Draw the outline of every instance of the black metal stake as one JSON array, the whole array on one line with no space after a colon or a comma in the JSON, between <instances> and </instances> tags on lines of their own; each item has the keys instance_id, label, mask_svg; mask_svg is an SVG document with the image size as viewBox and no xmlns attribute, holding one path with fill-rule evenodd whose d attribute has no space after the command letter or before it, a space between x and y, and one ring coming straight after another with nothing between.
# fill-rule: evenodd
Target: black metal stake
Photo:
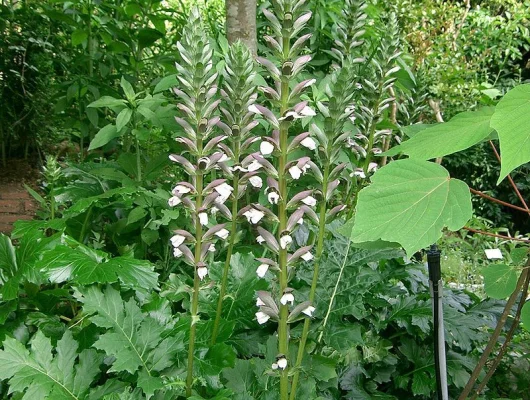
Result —
<instances>
[{"instance_id":1,"label":"black metal stake","mask_svg":"<svg viewBox=\"0 0 530 400\"><path fill-rule=\"evenodd\" d=\"M446 361L445 340L442 301L443 297L443 293L441 275L441 263L440 265L441 253L434 243L427 253L430 287L433 308L434 330L435 369L436 374L437 396L437 400L448 400L447 370Z\"/></svg>"}]
</instances>

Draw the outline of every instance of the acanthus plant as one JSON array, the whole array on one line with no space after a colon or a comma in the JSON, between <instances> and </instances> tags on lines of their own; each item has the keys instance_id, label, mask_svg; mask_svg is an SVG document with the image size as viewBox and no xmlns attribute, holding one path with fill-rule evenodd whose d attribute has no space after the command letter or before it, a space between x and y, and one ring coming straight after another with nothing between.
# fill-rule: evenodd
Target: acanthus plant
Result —
<instances>
[{"instance_id":1,"label":"acanthus plant","mask_svg":"<svg viewBox=\"0 0 530 400\"><path fill-rule=\"evenodd\" d=\"M217 125L225 135L217 137L219 141L218 146L230 160L220 165L233 191L230 197L232 205L230 215L228 244L221 282L211 341L212 346L216 342L220 326L223 302L226 292L231 259L234 247L241 237L238 227L238 219L245 218L250 222L258 222L269 212L261 206L248 207L241 207L240 200L248 189L260 190L263 185L263 180L258 174L260 165L250 156L252 145L259 139L253 135L252 130L259 124L254 118L254 114L248 110L253 107L257 97L255 81L256 77L255 66L251 53L243 43L235 42L229 49L225 59L225 66L223 70L223 87L221 91L222 101L220 109L222 114L221 119Z\"/></svg>"},{"instance_id":2,"label":"acanthus plant","mask_svg":"<svg viewBox=\"0 0 530 400\"><path fill-rule=\"evenodd\" d=\"M231 220L231 213L224 203L231 195L233 188L223 179L211 179L211 172L222 164L228 157L218 149L218 144L225 136L213 136L220 118L214 114L220 102L216 97L217 91L216 81L217 77L213 63L213 50L202 28L199 11L195 8L191 12L189 23L181 40L177 45L180 54L181 64L176 64L178 76L182 89L172 89L180 101L177 106L182 116L175 119L183 129L182 136L175 139L185 147L181 155L171 154L169 159L180 165L188 176L190 180L177 183L173 189L168 205L184 207L191 217L191 232L182 229L175 231L171 239L175 257L180 258L193 269L193 285L190 304L191 321L190 326L186 383L186 394L189 398L192 394L196 331L197 323L200 319L198 307L201 284L208 276L208 255L215 250L216 240L226 240L230 233L226 228L226 224L211 224L212 214L221 214Z\"/></svg>"},{"instance_id":3,"label":"acanthus plant","mask_svg":"<svg viewBox=\"0 0 530 400\"><path fill-rule=\"evenodd\" d=\"M343 134L342 125L349 117L348 105L352 98L352 69L345 69L343 73L335 76L337 87L341 86L349 94L330 93L331 111L323 104L320 111L326 110L326 132L315 126L313 131L292 135L295 120L316 116L316 112L301 97L305 89L316 83L316 79L299 79L304 67L311 59L310 55L302 54L305 42L310 38L310 34L298 35L304 28L312 15L304 9L304 1L281 0L273 2L274 14L268 10L263 11L273 35L264 37L271 50L270 59L258 58L258 62L267 69L275 85L260 88L269 100L272 109L257 104L250 109L265 119L270 126L271 136L264 136L260 145L260 153L250 155L268 174L265 192L273 214L266 213L271 224L269 230L261 225L257 227L257 241L264 244L275 257L259 258L258 277L275 272L277 279L277 287L273 293L258 291L256 319L261 325L271 320L278 322L278 354L271 368L280 375L280 399L287 399L296 395L297 374L292 388L289 380L295 364L299 368L303 356L305 340L301 343L298 358L289 354L290 324L305 318L304 335L306 339L310 319L315 311L313 304L317 279L314 279L309 299L295 299L295 292L288 284L295 275L298 262L313 260L312 244L294 249L294 232L308 220L320 227L316 252L317 258L322 254L326 223L345 208L340 204L328 210L328 205L335 189L339 184L339 177L345 165L338 162L338 154L350 133ZM315 188L296 192L296 182L305 174L311 174L316 181ZM319 167L313 159L315 149L321 154ZM320 201L320 216L313 209ZM261 210L263 206L251 203L253 209ZM315 276L318 276L318 264L315 264Z\"/></svg>"},{"instance_id":4,"label":"acanthus plant","mask_svg":"<svg viewBox=\"0 0 530 400\"><path fill-rule=\"evenodd\" d=\"M393 13L386 15L388 31L384 33L374 49L364 49L365 55L365 61L359 71L356 84L359 90L354 102L350 106L353 112L352 118L359 131L349 139L347 145L350 149L350 160L353 167L351 185L346 192L346 203L349 209L348 217L352 216L357 199L357 194L369 176L375 172L380 165L386 164L386 159L381 160L378 156L387 148L393 140L399 141L399 137L394 133L397 128L396 114L397 113L395 83L397 79L396 73L401 69L398 60L402 54L396 17ZM355 35L348 39L358 43L357 37ZM363 21L365 13L359 16ZM348 47L344 44L338 47Z\"/></svg>"}]
</instances>

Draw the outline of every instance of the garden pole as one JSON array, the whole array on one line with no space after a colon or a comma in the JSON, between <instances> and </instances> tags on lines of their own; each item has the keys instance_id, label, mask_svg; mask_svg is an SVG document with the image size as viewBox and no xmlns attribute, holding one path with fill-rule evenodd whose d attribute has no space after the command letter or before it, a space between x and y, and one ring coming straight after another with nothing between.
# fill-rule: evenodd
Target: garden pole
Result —
<instances>
[{"instance_id":1,"label":"garden pole","mask_svg":"<svg viewBox=\"0 0 530 400\"><path fill-rule=\"evenodd\" d=\"M432 298L434 323L434 336L435 364L437 391L437 400L448 400L447 371L446 363L445 340L443 317L443 309L442 305L443 293L441 274L441 266L440 264L441 254L436 245L432 245L430 249L427 253L431 298Z\"/></svg>"}]
</instances>

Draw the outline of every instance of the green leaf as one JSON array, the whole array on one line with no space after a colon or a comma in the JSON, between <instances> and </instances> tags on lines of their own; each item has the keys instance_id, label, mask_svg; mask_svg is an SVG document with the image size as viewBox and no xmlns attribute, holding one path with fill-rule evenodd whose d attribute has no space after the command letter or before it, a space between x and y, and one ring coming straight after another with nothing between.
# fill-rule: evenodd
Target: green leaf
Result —
<instances>
[{"instance_id":1,"label":"green leaf","mask_svg":"<svg viewBox=\"0 0 530 400\"><path fill-rule=\"evenodd\" d=\"M333 326L333 329L328 330L325 337L325 341L328 345L337 350L341 352L345 352L359 345L363 344L361 329L360 325L347 325L342 323L338 323Z\"/></svg>"},{"instance_id":2,"label":"green leaf","mask_svg":"<svg viewBox=\"0 0 530 400\"><path fill-rule=\"evenodd\" d=\"M464 182L450 178L446 169L434 163L409 159L395 161L377 171L372 178L372 184L360 191L355 222L350 238L354 243L369 242L380 240L400 243L410 257L417 251L434 243L441 237L442 230L446 225L452 232L462 228L472 215L471 199L468 187Z\"/></svg>"},{"instance_id":3,"label":"green leaf","mask_svg":"<svg viewBox=\"0 0 530 400\"><path fill-rule=\"evenodd\" d=\"M146 209L142 207L135 207L129 214L127 218L127 225L132 224L144 218L147 214L148 213Z\"/></svg>"},{"instance_id":4,"label":"green leaf","mask_svg":"<svg viewBox=\"0 0 530 400\"><path fill-rule=\"evenodd\" d=\"M135 93L133 88L129 81L126 80L124 76L121 77L120 86L121 86L128 101L131 102L133 101L135 97Z\"/></svg>"},{"instance_id":5,"label":"green leaf","mask_svg":"<svg viewBox=\"0 0 530 400\"><path fill-rule=\"evenodd\" d=\"M116 126L112 124L108 124L99 131L91 142L89 147L89 151L99 148L107 144L112 140L120 136L119 131Z\"/></svg>"},{"instance_id":6,"label":"green leaf","mask_svg":"<svg viewBox=\"0 0 530 400\"><path fill-rule=\"evenodd\" d=\"M405 135L411 138L415 136L419 133L438 124L428 124L419 123L415 124L402 127L401 129Z\"/></svg>"},{"instance_id":7,"label":"green leaf","mask_svg":"<svg viewBox=\"0 0 530 400\"><path fill-rule=\"evenodd\" d=\"M77 46L83 43L87 40L88 36L88 34L85 30L78 29L73 32L71 36L72 40L72 45Z\"/></svg>"},{"instance_id":8,"label":"green leaf","mask_svg":"<svg viewBox=\"0 0 530 400\"><path fill-rule=\"evenodd\" d=\"M102 96L97 100L89 104L87 107L92 107L96 108L103 107L113 107L124 106L126 102L122 99L117 99L113 97L109 96Z\"/></svg>"},{"instance_id":9,"label":"green leaf","mask_svg":"<svg viewBox=\"0 0 530 400\"><path fill-rule=\"evenodd\" d=\"M14 275L18 269L14 246L12 244L10 238L3 234L0 234L0 270L2 273L0 279L0 283L4 284L3 283L1 277L5 276L9 277Z\"/></svg>"},{"instance_id":10,"label":"green leaf","mask_svg":"<svg viewBox=\"0 0 530 400\"><path fill-rule=\"evenodd\" d=\"M145 369L142 369L138 376L137 384L142 390L146 394L146 398L149 399L154 395L155 391L163 388L164 384L162 378L150 375L149 375Z\"/></svg>"},{"instance_id":11,"label":"green leaf","mask_svg":"<svg viewBox=\"0 0 530 400\"><path fill-rule=\"evenodd\" d=\"M524 262L527 258L529 254L530 248L526 247L520 247L514 249L510 252L510 256L512 260L513 264L518 265Z\"/></svg>"},{"instance_id":12,"label":"green leaf","mask_svg":"<svg viewBox=\"0 0 530 400\"><path fill-rule=\"evenodd\" d=\"M161 381L155 378L163 371L176 363L175 357L177 353L184 350L183 332L176 336L169 336L164 325L141 311L134 298L130 298L127 302L123 301L119 292L109 286L102 292L94 285L77 294L78 300L83 303L83 311L89 315L93 314L90 318L93 323L107 331L100 335L94 346L115 358L109 372L117 372L126 371L132 374L139 370L139 381L148 397L160 386Z\"/></svg>"},{"instance_id":13,"label":"green leaf","mask_svg":"<svg viewBox=\"0 0 530 400\"><path fill-rule=\"evenodd\" d=\"M501 264L496 264L494 265L490 265L482 269L482 274L484 277L484 287L485 291L488 296L499 300L504 299L512 294L516 287L518 276L518 270L517 270L510 266Z\"/></svg>"},{"instance_id":14,"label":"green leaf","mask_svg":"<svg viewBox=\"0 0 530 400\"><path fill-rule=\"evenodd\" d=\"M416 372L413 376L412 391L415 396L421 395L425 396L429 396L434 388L434 381L430 378L428 374L424 372Z\"/></svg>"},{"instance_id":15,"label":"green leaf","mask_svg":"<svg viewBox=\"0 0 530 400\"><path fill-rule=\"evenodd\" d=\"M159 31L155 29L149 28L143 28L138 31L138 39L139 45L141 48L145 48L150 46L159 39L163 37L165 35Z\"/></svg>"},{"instance_id":16,"label":"green leaf","mask_svg":"<svg viewBox=\"0 0 530 400\"><path fill-rule=\"evenodd\" d=\"M49 251L45 252L41 260L37 262L36 267L40 268L48 277L51 282L58 283L72 280L83 285L95 283L111 283L119 280L124 284L129 287L144 291L158 287L157 278L158 274L154 272L152 264L148 261L124 257L118 257L107 260L104 254L96 253L92 250L84 251L82 245L72 248L64 245L60 245Z\"/></svg>"},{"instance_id":17,"label":"green leaf","mask_svg":"<svg viewBox=\"0 0 530 400\"><path fill-rule=\"evenodd\" d=\"M308 373L319 381L329 382L328 381L337 377L336 368L336 361L331 358L326 357L319 355L312 355L309 359Z\"/></svg>"},{"instance_id":18,"label":"green leaf","mask_svg":"<svg viewBox=\"0 0 530 400\"><path fill-rule=\"evenodd\" d=\"M129 108L125 108L117 115L116 122L116 128L119 133L129 122L132 116L133 111Z\"/></svg>"},{"instance_id":19,"label":"green leaf","mask_svg":"<svg viewBox=\"0 0 530 400\"><path fill-rule=\"evenodd\" d=\"M455 116L449 121L445 123L428 126L413 136L408 140L384 153L385 154L391 156L401 153L409 154L409 157L421 160L427 160L445 156L468 148L478 143L487 137L491 132L490 122L495 108L488 107L475 111L462 113Z\"/></svg>"},{"instance_id":20,"label":"green leaf","mask_svg":"<svg viewBox=\"0 0 530 400\"><path fill-rule=\"evenodd\" d=\"M523 307L521 311L521 321L525 329L530 332L530 302L527 301L527 302Z\"/></svg>"},{"instance_id":21,"label":"green leaf","mask_svg":"<svg viewBox=\"0 0 530 400\"><path fill-rule=\"evenodd\" d=\"M177 86L178 85L177 76L176 74L172 74L161 79L156 85L154 89L153 94L154 94L165 91L172 88Z\"/></svg>"},{"instance_id":22,"label":"green leaf","mask_svg":"<svg viewBox=\"0 0 530 400\"><path fill-rule=\"evenodd\" d=\"M89 120L93 126L97 128L98 126L99 118L98 111L93 108L87 108L85 111Z\"/></svg>"},{"instance_id":23,"label":"green leaf","mask_svg":"<svg viewBox=\"0 0 530 400\"><path fill-rule=\"evenodd\" d=\"M253 392L253 385L256 381L256 379L253 370L254 369L253 360L236 359L234 367L230 369L224 369L222 373L223 378L227 380L226 387L230 389L235 393L239 394L240 397L235 398L239 400L252 400L255 398L249 395Z\"/></svg>"},{"instance_id":24,"label":"green leaf","mask_svg":"<svg viewBox=\"0 0 530 400\"><path fill-rule=\"evenodd\" d=\"M102 358L93 350L84 350L78 355L78 343L73 339L71 331L67 330L57 344L55 356L52 355L52 347L50 339L46 338L41 331L37 332L31 343L31 350L26 349L22 344L13 338L9 338L4 341L4 350L0 350L0 379L9 379L10 392L26 393L27 398L49 399L54 400L84 399L99 372L99 368Z\"/></svg>"},{"instance_id":25,"label":"green leaf","mask_svg":"<svg viewBox=\"0 0 530 400\"><path fill-rule=\"evenodd\" d=\"M131 17L137 14L140 15L142 14L142 10L139 4L135 3L128 3L124 8L124 10L128 17Z\"/></svg>"},{"instance_id":26,"label":"green leaf","mask_svg":"<svg viewBox=\"0 0 530 400\"><path fill-rule=\"evenodd\" d=\"M512 171L519 166L530 161L530 84L524 84L516 87L508 92L500 101L497 105L491 121L491 126L497 131L500 143L501 161L501 169L498 184Z\"/></svg>"}]
</instances>

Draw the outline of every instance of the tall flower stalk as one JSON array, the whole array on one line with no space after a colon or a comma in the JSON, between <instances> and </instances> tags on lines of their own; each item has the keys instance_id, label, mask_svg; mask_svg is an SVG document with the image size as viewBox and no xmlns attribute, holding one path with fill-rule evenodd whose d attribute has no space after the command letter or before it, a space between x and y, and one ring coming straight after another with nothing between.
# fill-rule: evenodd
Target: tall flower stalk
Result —
<instances>
[{"instance_id":1,"label":"tall flower stalk","mask_svg":"<svg viewBox=\"0 0 530 400\"><path fill-rule=\"evenodd\" d=\"M307 131L294 137L290 137L292 123L298 119L314 116L315 112L308 105L306 101L300 101L300 94L316 81L312 79L299 81L297 78L304 67L311 59L311 55L300 55L304 48L304 43L310 38L310 34L298 35L311 17L311 13L304 10L304 0L276 0L272 2L274 13L264 10L272 35L264 37L272 52L268 58L257 58L258 62L268 71L275 85L261 88L276 113L260 105L253 106L250 110L266 119L272 132L269 136L263 136L259 152L246 159L247 163L258 164L259 168L265 170L268 175L265 192L271 206L271 211L255 203L249 207L262 211L265 215L264 221L271 221L274 225L272 230L275 234L261 226L257 227L259 243L265 243L275 258L259 258L260 266L257 272L259 276L264 276L270 271L276 273L277 285L275 293L258 292L256 319L261 325L271 319L278 322L278 355L271 368L279 373L280 383L280 400L288 400L290 388L289 379L292 362L289 355L289 325L299 319L312 316L314 308L308 300L295 305L294 291L288 285L297 263L302 260L310 261L313 257L310 251L312 246L304 246L290 253L293 243L293 233L304 221L304 216L317 223L318 217L312 207L316 205L316 200L312 195L314 190L305 190L297 194L289 193L290 183L297 180L306 173L312 172L316 177L322 177L322 173L310 157L295 158L294 152L305 146L311 150L316 149L316 144ZM269 162L266 158L273 158L273 163Z\"/></svg>"},{"instance_id":2,"label":"tall flower stalk","mask_svg":"<svg viewBox=\"0 0 530 400\"><path fill-rule=\"evenodd\" d=\"M183 131L181 136L176 139L184 148L181 154L171 154L169 159L180 165L188 176L190 180L177 183L173 189L169 206L183 206L191 217L191 232L177 229L171 239L175 257L180 258L193 269L193 286L190 304L190 312L191 316L189 340L186 385L186 394L189 398L192 394L194 354L195 350L196 326L199 319L199 293L202 281L206 279L209 267L207 261L209 252L215 251L215 241L219 239L225 240L229 233L224 224L210 224L211 214L219 212L229 217L230 212L224 204L234 189L222 178L207 182L213 169L223 168L227 156L216 148L223 136L213 137L214 129L220 118L213 115L220 101L215 98L217 91L215 84L217 78L212 61L213 51L202 28L199 12L195 7L191 14L189 23L184 31L182 39L177 45L181 61L176 66L182 90L175 87L174 91L180 102L176 105L182 114L175 119Z\"/></svg>"},{"instance_id":3,"label":"tall flower stalk","mask_svg":"<svg viewBox=\"0 0 530 400\"><path fill-rule=\"evenodd\" d=\"M332 76L331 84L327 87L326 94L329 101L319 103L318 108L325 118L321 128L315 122L311 126L311 130L318 142L318 153L319 163L323 170L322 176L319 180L320 186L321 200L319 205L318 234L316 241L315 261L313 267L313 274L309 296L309 302L313 303L315 299L321 259L324 248L324 240L326 236L326 224L337 217L338 213L344 209L344 205L332 203L332 198L335 190L339 185L341 175L347 164L338 162L345 143L350 137L352 132L346 129L346 125L352 114L353 110L350 106L356 90L355 84L354 61L349 60L344 61L345 65ZM292 384L290 399L295 399L300 373L300 369L303 359L311 322L310 319L305 319L298 350Z\"/></svg>"},{"instance_id":4,"label":"tall flower stalk","mask_svg":"<svg viewBox=\"0 0 530 400\"><path fill-rule=\"evenodd\" d=\"M252 135L252 130L258 123L254 118L254 114L247 110L253 106L257 96L254 82L256 75L253 58L249 50L244 44L237 42L231 46L225 58L225 67L223 71L224 84L221 93L223 100L221 110L223 119L218 124L225 134L222 141L217 144L230 160L230 166L223 164L225 176L231 181L233 191L230 197L232 202L230 228L226 257L222 276L218 302L211 340L212 345L216 343L221 321L223 302L226 292L231 259L238 236L238 217L246 217L250 220L260 219L265 215L261 211L247 207L240 211L240 200L249 186L258 189L262 188L263 182L257 171L252 171L242 166L241 162L250 152L251 145L258 139ZM227 138L227 144L223 140Z\"/></svg>"}]
</instances>

